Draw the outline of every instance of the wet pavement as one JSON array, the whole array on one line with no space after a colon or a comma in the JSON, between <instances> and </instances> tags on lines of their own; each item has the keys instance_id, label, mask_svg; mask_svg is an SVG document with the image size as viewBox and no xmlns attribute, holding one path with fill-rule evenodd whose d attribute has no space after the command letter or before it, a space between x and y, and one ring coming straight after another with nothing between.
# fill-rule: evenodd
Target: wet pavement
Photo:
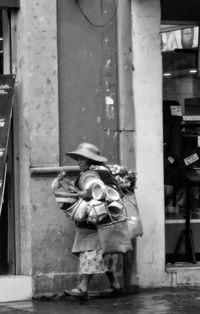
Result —
<instances>
[{"instance_id":1,"label":"wet pavement","mask_svg":"<svg viewBox=\"0 0 200 314\"><path fill-rule=\"evenodd\" d=\"M78 300L71 297L58 297L52 298L44 297L36 300L20 302L0 303L0 314L23 314L30 313L53 314L64 314L68 313L73 314L93 314L108 313L123 314L127 313L136 314L181 314L191 314L196 313L200 314L200 287L186 287L184 288L159 289L148 291L144 290L134 294L115 297L92 297L85 301Z\"/></svg>"}]
</instances>

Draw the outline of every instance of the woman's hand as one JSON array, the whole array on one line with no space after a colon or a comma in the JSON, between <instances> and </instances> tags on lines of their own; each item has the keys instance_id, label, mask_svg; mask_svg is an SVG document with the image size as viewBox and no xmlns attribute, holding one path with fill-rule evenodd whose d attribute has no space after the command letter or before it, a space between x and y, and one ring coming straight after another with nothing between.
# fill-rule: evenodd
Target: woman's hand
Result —
<instances>
[{"instance_id":1,"label":"woman's hand","mask_svg":"<svg viewBox=\"0 0 200 314\"><path fill-rule=\"evenodd\" d=\"M85 199L87 195L86 191L79 191L78 193L79 197L83 198L84 199Z\"/></svg>"},{"instance_id":2,"label":"woman's hand","mask_svg":"<svg viewBox=\"0 0 200 314\"><path fill-rule=\"evenodd\" d=\"M61 171L57 177L58 180L61 180L65 177L66 173L65 171Z\"/></svg>"},{"instance_id":3,"label":"woman's hand","mask_svg":"<svg viewBox=\"0 0 200 314\"><path fill-rule=\"evenodd\" d=\"M55 178L52 182L51 187L54 192L59 186L59 182L58 178Z\"/></svg>"},{"instance_id":4,"label":"woman's hand","mask_svg":"<svg viewBox=\"0 0 200 314\"><path fill-rule=\"evenodd\" d=\"M60 182L64 177L66 174L66 173L67 172L63 171L61 172L60 172L58 176L54 179L51 186L54 191L59 188L60 184Z\"/></svg>"},{"instance_id":5,"label":"woman's hand","mask_svg":"<svg viewBox=\"0 0 200 314\"><path fill-rule=\"evenodd\" d=\"M89 200L90 199L88 193L88 191L87 190L83 190L78 192L79 197L80 197L85 200Z\"/></svg>"}]
</instances>

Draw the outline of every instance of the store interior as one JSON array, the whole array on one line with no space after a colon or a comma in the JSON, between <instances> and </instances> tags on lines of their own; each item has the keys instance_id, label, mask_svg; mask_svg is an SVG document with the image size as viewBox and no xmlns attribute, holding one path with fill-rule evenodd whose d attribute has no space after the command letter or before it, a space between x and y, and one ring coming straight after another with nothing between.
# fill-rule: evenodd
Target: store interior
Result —
<instances>
[{"instance_id":1,"label":"store interior","mask_svg":"<svg viewBox=\"0 0 200 314\"><path fill-rule=\"evenodd\" d=\"M172 263L187 262L195 264L200 260L200 195L200 73L199 40L199 27L196 25L162 25L161 31L162 45L163 75L163 135L164 157L165 208L166 254L166 263Z\"/></svg>"}]
</instances>

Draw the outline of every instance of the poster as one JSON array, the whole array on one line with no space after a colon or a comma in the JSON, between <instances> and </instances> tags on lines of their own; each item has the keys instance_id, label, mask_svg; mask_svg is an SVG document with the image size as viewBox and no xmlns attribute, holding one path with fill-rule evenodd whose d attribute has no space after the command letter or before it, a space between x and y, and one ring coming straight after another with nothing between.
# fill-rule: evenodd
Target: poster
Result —
<instances>
[{"instance_id":1,"label":"poster","mask_svg":"<svg viewBox=\"0 0 200 314\"><path fill-rule=\"evenodd\" d=\"M161 50L164 51L172 51L176 49L189 49L196 48L198 47L199 37L199 28L200 27L196 26L194 27L190 27L169 31L163 31L161 34Z\"/></svg>"},{"instance_id":2,"label":"poster","mask_svg":"<svg viewBox=\"0 0 200 314\"><path fill-rule=\"evenodd\" d=\"M15 75L0 75L0 214L1 214L4 192L6 176L6 171L7 167L6 163L7 155L8 144L10 128L12 113L13 101L15 81Z\"/></svg>"}]
</instances>

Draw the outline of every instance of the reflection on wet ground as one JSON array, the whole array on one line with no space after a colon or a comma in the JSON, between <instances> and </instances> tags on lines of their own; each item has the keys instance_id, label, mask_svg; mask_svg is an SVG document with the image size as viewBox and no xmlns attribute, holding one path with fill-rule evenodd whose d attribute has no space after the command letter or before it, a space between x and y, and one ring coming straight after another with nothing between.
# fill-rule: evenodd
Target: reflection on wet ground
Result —
<instances>
[{"instance_id":1,"label":"reflection on wet ground","mask_svg":"<svg viewBox=\"0 0 200 314\"><path fill-rule=\"evenodd\" d=\"M66 313L75 314L89 314L110 313L114 312L116 314L122 313L143 314L187 314L200 313L200 287L186 288L157 289L152 291L142 291L136 294L129 295L112 298L92 298L86 301L82 301L69 297L53 299L47 299L31 301L5 303L0 305L0 314L5 313L9 314L11 313L16 314L31 313L54 314L62 314Z\"/></svg>"}]
</instances>

